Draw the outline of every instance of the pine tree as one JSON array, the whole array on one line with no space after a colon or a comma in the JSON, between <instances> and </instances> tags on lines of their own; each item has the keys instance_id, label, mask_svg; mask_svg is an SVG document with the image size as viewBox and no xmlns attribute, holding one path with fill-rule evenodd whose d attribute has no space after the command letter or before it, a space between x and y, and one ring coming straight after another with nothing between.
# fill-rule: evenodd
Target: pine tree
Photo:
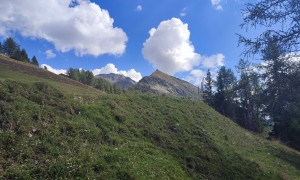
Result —
<instances>
[{"instance_id":1,"label":"pine tree","mask_svg":"<svg viewBox=\"0 0 300 180\"><path fill-rule=\"evenodd\" d=\"M24 62L28 62L29 64L30 61L27 53L25 49L23 49L20 51L21 59L20 60Z\"/></svg>"},{"instance_id":2,"label":"pine tree","mask_svg":"<svg viewBox=\"0 0 300 180\"><path fill-rule=\"evenodd\" d=\"M205 82L203 86L204 96L204 103L205 101L208 105L212 106L213 104L213 89L212 91L213 81L211 75L210 70L208 70L207 73L205 80Z\"/></svg>"},{"instance_id":3,"label":"pine tree","mask_svg":"<svg viewBox=\"0 0 300 180\"><path fill-rule=\"evenodd\" d=\"M1 41L0 44L0 53L3 53L3 47Z\"/></svg>"},{"instance_id":4,"label":"pine tree","mask_svg":"<svg viewBox=\"0 0 300 180\"><path fill-rule=\"evenodd\" d=\"M38 66L39 66L39 64L37 59L34 55L31 60L31 64ZM46 66L45 65L45 67L46 67Z\"/></svg>"},{"instance_id":5,"label":"pine tree","mask_svg":"<svg viewBox=\"0 0 300 180\"><path fill-rule=\"evenodd\" d=\"M15 53L16 53L18 54L14 56L19 58L20 52L15 52L17 51L20 51L19 48L18 44L12 39L14 38L9 37L9 39L8 37L4 43L3 48L3 52L10 57L13 57Z\"/></svg>"},{"instance_id":6,"label":"pine tree","mask_svg":"<svg viewBox=\"0 0 300 180\"><path fill-rule=\"evenodd\" d=\"M264 103L265 101L266 108L265 110L269 115L271 119L274 123L273 132L274 137L280 137L282 140L287 141L287 136L289 128L291 122L290 118L290 113L291 103L293 100L293 96L294 82L291 81L293 75L289 72L292 72L293 67L289 65L288 61L284 55L284 52L281 48L271 36L268 40L268 43L266 47L263 51L263 58L265 61L265 72L263 75L265 82L266 89L264 90L265 98Z\"/></svg>"},{"instance_id":7,"label":"pine tree","mask_svg":"<svg viewBox=\"0 0 300 180\"><path fill-rule=\"evenodd\" d=\"M22 61L22 56L21 52L19 48L15 49L17 50L14 50L13 54L10 56L11 58L19 61Z\"/></svg>"},{"instance_id":8,"label":"pine tree","mask_svg":"<svg viewBox=\"0 0 300 180\"><path fill-rule=\"evenodd\" d=\"M235 78L233 71L230 69L226 69L224 66L219 70L216 83L215 82L217 91L214 97L214 106L217 111L226 116L234 120L236 119L234 111L235 107L235 105L234 100L236 96L235 93L234 88L236 81L236 76Z\"/></svg>"},{"instance_id":9,"label":"pine tree","mask_svg":"<svg viewBox=\"0 0 300 180\"><path fill-rule=\"evenodd\" d=\"M251 70L249 61L242 59L241 59L238 64L237 69L239 71L240 75L240 79L237 86L235 90L236 90L239 101L238 102L239 108L237 113L235 114L238 114L238 123L245 128L250 130L252 131L261 132L263 129L262 119L261 117L262 115L260 111L262 107L260 99L261 93L261 87L259 83L259 78L258 74L257 74Z\"/></svg>"},{"instance_id":10,"label":"pine tree","mask_svg":"<svg viewBox=\"0 0 300 180\"><path fill-rule=\"evenodd\" d=\"M244 24L242 22L241 27L245 27L249 32L251 27L255 28L259 27L263 27L260 29L265 29L259 36L251 38L247 38L243 36L239 35L239 43L245 44L245 49L244 54L247 55L259 54L261 51L267 47L267 39L270 37L274 37L274 42L279 45L286 54L300 51L300 28L299 24L300 14L300 9L299 0L259 0L254 3L250 3L246 4L246 8L243 11Z\"/></svg>"}]
</instances>

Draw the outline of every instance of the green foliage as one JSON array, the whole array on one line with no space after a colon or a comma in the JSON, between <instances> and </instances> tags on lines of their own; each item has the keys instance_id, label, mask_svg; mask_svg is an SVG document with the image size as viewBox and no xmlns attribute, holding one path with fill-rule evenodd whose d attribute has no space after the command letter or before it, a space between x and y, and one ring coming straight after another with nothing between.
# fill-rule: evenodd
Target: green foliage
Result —
<instances>
[{"instance_id":1,"label":"green foliage","mask_svg":"<svg viewBox=\"0 0 300 180\"><path fill-rule=\"evenodd\" d=\"M93 83L93 87L102 91L104 91L108 93L114 93L114 88L112 84L106 80L102 78L96 78Z\"/></svg>"},{"instance_id":2,"label":"green foliage","mask_svg":"<svg viewBox=\"0 0 300 180\"><path fill-rule=\"evenodd\" d=\"M80 72L79 69L70 68L67 72L68 77L74 80L79 81L80 76Z\"/></svg>"},{"instance_id":3,"label":"green foliage","mask_svg":"<svg viewBox=\"0 0 300 180\"><path fill-rule=\"evenodd\" d=\"M13 38L9 37L10 38L7 38L2 47L1 41L0 44L0 53L3 53L7 55L11 58L16 60L28 63L30 63L30 60L26 51L23 47L23 49L20 49L19 45L15 42ZM36 62L38 65L37 61Z\"/></svg>"},{"instance_id":4,"label":"green foliage","mask_svg":"<svg viewBox=\"0 0 300 180\"><path fill-rule=\"evenodd\" d=\"M261 57L264 62L262 74L264 82L261 87L264 87L261 99L263 103L263 107L264 112L274 124L271 136L278 138L288 144L299 149L299 141L296 137L300 133L298 126L300 119L298 115L299 105L300 100L298 95L300 86L299 81L300 74L299 69L299 63L292 60L299 57L298 53L300 49L299 44L300 29L299 28L300 8L298 0L261 0L257 2L246 4L246 8L244 11L244 23L241 25L247 29L261 27L265 29L258 37L248 38L239 35L239 42L245 46L244 54L250 56L261 55Z\"/></svg>"},{"instance_id":5,"label":"green foliage","mask_svg":"<svg viewBox=\"0 0 300 180\"><path fill-rule=\"evenodd\" d=\"M13 57L15 53L19 50L19 46L18 45L13 39L14 38L9 37L9 39L8 37L4 43L3 48L4 55L5 54L9 56L9 57Z\"/></svg>"},{"instance_id":6,"label":"green foliage","mask_svg":"<svg viewBox=\"0 0 300 180\"><path fill-rule=\"evenodd\" d=\"M236 96L234 89L236 81L236 76L235 78L233 71L230 69L226 69L224 65L219 71L218 73L216 83L215 81L216 87L216 92L214 98L214 106L217 111L228 117L232 119L236 119L235 116L234 110L235 106L235 104L234 100Z\"/></svg>"},{"instance_id":7,"label":"green foliage","mask_svg":"<svg viewBox=\"0 0 300 180\"><path fill-rule=\"evenodd\" d=\"M12 56L10 56L11 58L19 61L22 61L23 58L21 52L19 48L17 48L14 52Z\"/></svg>"},{"instance_id":8,"label":"green foliage","mask_svg":"<svg viewBox=\"0 0 300 180\"><path fill-rule=\"evenodd\" d=\"M1 42L0 43L0 53L3 53L3 46Z\"/></svg>"},{"instance_id":9,"label":"green foliage","mask_svg":"<svg viewBox=\"0 0 300 180\"><path fill-rule=\"evenodd\" d=\"M91 86L95 88L105 92L115 94L113 93L118 94L122 93L122 90L116 84L112 85L111 83L106 80L102 78L95 78L92 72L90 71L81 70L72 68L70 68L67 72L67 76L70 78L80 82Z\"/></svg>"},{"instance_id":10,"label":"green foliage","mask_svg":"<svg viewBox=\"0 0 300 180\"><path fill-rule=\"evenodd\" d=\"M31 60L31 64L38 66L39 66L39 64L37 59L34 55Z\"/></svg>"},{"instance_id":11,"label":"green foliage","mask_svg":"<svg viewBox=\"0 0 300 180\"><path fill-rule=\"evenodd\" d=\"M203 97L204 101L205 102L209 105L212 106L213 104L213 94L214 96L213 91L213 82L210 71L208 69L207 74L205 80L204 89L204 93Z\"/></svg>"},{"instance_id":12,"label":"green foliage","mask_svg":"<svg viewBox=\"0 0 300 180\"><path fill-rule=\"evenodd\" d=\"M270 134L273 136L280 139L285 142L288 142L291 146L299 148L298 143L299 141L293 136L300 133L299 129L297 127L298 122L300 122L300 118L297 115L297 110L299 110L299 104L300 100L299 95L300 84L299 81L300 73L299 69L300 65L299 62L292 61L290 56L284 55L282 48L273 38L268 38L268 44L263 51L263 58L265 62L265 71L263 75L265 83L264 94L265 100L264 98L265 111L270 117L274 124L272 133Z\"/></svg>"},{"instance_id":13,"label":"green foliage","mask_svg":"<svg viewBox=\"0 0 300 180\"><path fill-rule=\"evenodd\" d=\"M235 90L239 99L237 102L239 108L238 108L236 113L237 115L237 120L238 124L247 129L256 132L262 132L264 127L263 126L263 119L262 114L263 104L261 96L262 94L262 89L260 81L259 75L251 70L251 65L248 60L241 59L238 64L237 69L240 74L240 78L236 87Z\"/></svg>"},{"instance_id":14,"label":"green foliage","mask_svg":"<svg viewBox=\"0 0 300 180\"><path fill-rule=\"evenodd\" d=\"M22 49L20 53L21 55L21 59L22 57L21 61L29 63L30 61L27 53L25 49Z\"/></svg>"},{"instance_id":15,"label":"green foliage","mask_svg":"<svg viewBox=\"0 0 300 180\"><path fill-rule=\"evenodd\" d=\"M79 69L70 68L67 72L67 76L70 78L80 82L84 84L91 85L92 85L92 84L94 80L94 76L92 72L90 71L86 71L82 69L81 70Z\"/></svg>"}]
</instances>

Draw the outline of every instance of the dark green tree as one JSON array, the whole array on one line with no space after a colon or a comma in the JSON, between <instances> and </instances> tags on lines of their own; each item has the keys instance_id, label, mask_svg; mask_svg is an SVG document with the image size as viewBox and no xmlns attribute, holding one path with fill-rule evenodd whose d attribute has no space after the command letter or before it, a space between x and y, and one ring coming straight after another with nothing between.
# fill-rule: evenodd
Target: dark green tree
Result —
<instances>
[{"instance_id":1,"label":"dark green tree","mask_svg":"<svg viewBox=\"0 0 300 180\"><path fill-rule=\"evenodd\" d=\"M67 72L68 77L74 80L79 81L79 77L80 79L79 75L80 75L79 69L70 68Z\"/></svg>"},{"instance_id":2,"label":"dark green tree","mask_svg":"<svg viewBox=\"0 0 300 180\"><path fill-rule=\"evenodd\" d=\"M30 61L27 53L25 49L22 49L20 52L21 57L20 61L27 62L29 63Z\"/></svg>"},{"instance_id":3,"label":"dark green tree","mask_svg":"<svg viewBox=\"0 0 300 180\"><path fill-rule=\"evenodd\" d=\"M213 104L213 81L211 75L210 70L208 70L207 73L203 87L204 95L203 94L204 102L206 102L208 105L212 106Z\"/></svg>"},{"instance_id":4,"label":"dark green tree","mask_svg":"<svg viewBox=\"0 0 300 180\"><path fill-rule=\"evenodd\" d=\"M15 53L16 53L18 54L14 56L18 58L22 56L18 56L22 53L19 52L17 52L15 51L20 51L19 49L19 45L12 39L14 38L9 37L9 39L8 37L4 43L3 48L3 52L10 57L13 57Z\"/></svg>"},{"instance_id":5,"label":"dark green tree","mask_svg":"<svg viewBox=\"0 0 300 180\"><path fill-rule=\"evenodd\" d=\"M295 93L295 89L298 89L297 84L297 80L293 77L298 75L293 72L299 71L294 67L294 63L291 63L289 58L284 55L284 51L282 50L280 45L276 43L276 41L272 38L268 38L268 43L265 49L263 49L263 58L265 62L265 67L264 65L265 72L263 75L265 82L265 87L264 94L265 100L264 100L266 107L265 111L267 112L271 119L274 123L273 131L272 135L279 138L284 141L289 141L288 136L289 130L293 116L290 112L294 103L296 94Z\"/></svg>"},{"instance_id":6,"label":"dark green tree","mask_svg":"<svg viewBox=\"0 0 300 180\"><path fill-rule=\"evenodd\" d=\"M3 47L1 41L0 44L0 53L3 53Z\"/></svg>"},{"instance_id":7,"label":"dark green tree","mask_svg":"<svg viewBox=\"0 0 300 180\"><path fill-rule=\"evenodd\" d=\"M85 70L81 71L82 81L81 82L88 85L92 85L93 79L94 81L94 76L92 72L90 71L83 71Z\"/></svg>"},{"instance_id":8,"label":"dark green tree","mask_svg":"<svg viewBox=\"0 0 300 180\"><path fill-rule=\"evenodd\" d=\"M114 93L114 88L112 84L106 80L102 78L97 78L95 79L94 80L92 86L95 87L95 88L108 93Z\"/></svg>"},{"instance_id":9,"label":"dark green tree","mask_svg":"<svg viewBox=\"0 0 300 180\"><path fill-rule=\"evenodd\" d=\"M39 64L37 59L34 55L31 60L31 64L38 66L39 66Z\"/></svg>"},{"instance_id":10,"label":"dark green tree","mask_svg":"<svg viewBox=\"0 0 300 180\"><path fill-rule=\"evenodd\" d=\"M300 122L299 109L300 111L299 84L299 62L293 61L293 57L298 56L300 49L300 28L299 24L300 14L300 5L299 0L260 0L259 2L246 4L246 9L243 11L244 15L244 22L241 26L248 29L252 27L255 28L259 27L265 30L258 36L253 38L249 38L239 35L239 42L245 46L244 54L249 56L254 55L260 55L264 61L263 71L264 85L264 95L262 100L264 103L264 111L273 122L274 124L273 130L271 134L296 148L300 149L300 144L299 139L300 130L299 126Z\"/></svg>"},{"instance_id":11,"label":"dark green tree","mask_svg":"<svg viewBox=\"0 0 300 180\"><path fill-rule=\"evenodd\" d=\"M236 113L238 117L237 118L237 122L243 127L252 131L259 132L263 131L263 121L262 114L261 109L262 111L261 97L262 89L261 87L259 75L251 69L251 65L248 60L241 59L238 64L237 69L240 74L240 78L235 89L238 99L238 108Z\"/></svg>"},{"instance_id":12,"label":"dark green tree","mask_svg":"<svg viewBox=\"0 0 300 180\"><path fill-rule=\"evenodd\" d=\"M23 57L22 58L22 54L19 48L18 47L15 51L14 49L14 53L13 53L11 57L10 55L11 58L19 61L22 61Z\"/></svg>"},{"instance_id":13,"label":"dark green tree","mask_svg":"<svg viewBox=\"0 0 300 180\"><path fill-rule=\"evenodd\" d=\"M217 111L226 116L234 120L236 120L235 111L235 97L236 97L234 89L235 88L236 78L234 75L233 71L230 69L226 69L224 66L219 70L215 84L217 90L215 95L214 98L214 106Z\"/></svg>"},{"instance_id":14,"label":"dark green tree","mask_svg":"<svg viewBox=\"0 0 300 180\"><path fill-rule=\"evenodd\" d=\"M81 69L82 70L78 69L70 68L67 72L67 76L70 78L80 82L84 84L91 85L92 85L92 84L94 80L94 76L92 72L90 71L88 71Z\"/></svg>"}]
</instances>

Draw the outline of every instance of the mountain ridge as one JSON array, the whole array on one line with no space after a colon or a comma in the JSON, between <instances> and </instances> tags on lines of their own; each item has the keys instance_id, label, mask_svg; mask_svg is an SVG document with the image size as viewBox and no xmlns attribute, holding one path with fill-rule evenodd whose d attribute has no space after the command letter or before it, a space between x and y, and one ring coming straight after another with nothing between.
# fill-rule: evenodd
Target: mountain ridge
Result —
<instances>
[{"instance_id":1,"label":"mountain ridge","mask_svg":"<svg viewBox=\"0 0 300 180\"><path fill-rule=\"evenodd\" d=\"M128 89L133 87L137 82L136 82L129 77L124 76L124 75L112 73L108 74L99 74L94 77L97 77L95 78L100 77L108 81L112 84L116 84L119 87L123 89Z\"/></svg>"},{"instance_id":2,"label":"mountain ridge","mask_svg":"<svg viewBox=\"0 0 300 180\"><path fill-rule=\"evenodd\" d=\"M201 90L197 87L189 83L188 82L162 72L163 71L157 70L150 75L151 76L146 76L141 79L137 84L135 87L135 89L141 92L150 92L160 94L164 94L177 97L185 97L191 99L202 99L202 94Z\"/></svg>"}]
</instances>

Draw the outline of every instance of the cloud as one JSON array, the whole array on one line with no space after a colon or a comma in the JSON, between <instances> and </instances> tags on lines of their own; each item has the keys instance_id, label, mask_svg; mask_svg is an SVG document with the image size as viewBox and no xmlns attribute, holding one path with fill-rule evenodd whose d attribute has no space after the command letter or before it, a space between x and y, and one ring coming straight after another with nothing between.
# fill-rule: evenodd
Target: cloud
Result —
<instances>
[{"instance_id":1,"label":"cloud","mask_svg":"<svg viewBox=\"0 0 300 180\"><path fill-rule=\"evenodd\" d=\"M211 0L211 3L213 7L217 10L223 10L223 7L221 5L222 0Z\"/></svg>"},{"instance_id":2,"label":"cloud","mask_svg":"<svg viewBox=\"0 0 300 180\"><path fill-rule=\"evenodd\" d=\"M205 68L211 69L214 68L222 66L224 66L224 62L225 56L222 54L214 54L216 55L206 56L202 56L201 59L201 65Z\"/></svg>"},{"instance_id":3,"label":"cloud","mask_svg":"<svg viewBox=\"0 0 300 180\"><path fill-rule=\"evenodd\" d=\"M182 17L185 17L186 15L186 8L183 8L180 13L181 18Z\"/></svg>"},{"instance_id":4,"label":"cloud","mask_svg":"<svg viewBox=\"0 0 300 180\"><path fill-rule=\"evenodd\" d=\"M138 12L142 11L142 7L143 6L139 5L136 7L136 11L138 11Z\"/></svg>"},{"instance_id":5,"label":"cloud","mask_svg":"<svg viewBox=\"0 0 300 180\"><path fill-rule=\"evenodd\" d=\"M200 86L202 85L200 84L205 82L205 78L207 74L207 70L203 71L205 70L199 69L195 69L191 71L187 76L183 78L184 80L190 82L190 83L195 85L196 86ZM218 73L219 67L217 67L213 69L210 69L211 76L213 80L217 80L216 79Z\"/></svg>"},{"instance_id":6,"label":"cloud","mask_svg":"<svg viewBox=\"0 0 300 180\"><path fill-rule=\"evenodd\" d=\"M162 21L157 28L153 28L149 31L150 37L144 42L142 52L144 58L148 60L154 67L163 71L164 72L172 75L178 72L189 71L195 66L200 64L200 55L195 52L194 47L190 41L190 32L188 29L188 24L184 24L181 20L176 18L170 19L172 20Z\"/></svg>"},{"instance_id":7,"label":"cloud","mask_svg":"<svg viewBox=\"0 0 300 180\"><path fill-rule=\"evenodd\" d=\"M138 72L134 69L130 69L129 71L119 71L119 74L121 74L127 77L129 77L133 80L137 82L142 79L142 76L140 72Z\"/></svg>"},{"instance_id":8,"label":"cloud","mask_svg":"<svg viewBox=\"0 0 300 180\"><path fill-rule=\"evenodd\" d=\"M111 73L125 75L123 76L129 77L133 80L137 82L141 79L142 79L142 77L141 73L136 71L135 69L131 69L127 71L123 70L118 70L115 66L115 65L110 63L105 66L101 68L92 70L91 71L94 75L103 74L109 74ZM56 74L66 74L67 70L61 69L55 69L49 65L45 64L40 65L41 69L42 68L46 67L48 71L52 72ZM79 68L80 70L84 68Z\"/></svg>"},{"instance_id":9,"label":"cloud","mask_svg":"<svg viewBox=\"0 0 300 180\"><path fill-rule=\"evenodd\" d=\"M61 69L55 69L50 66L46 64L43 64L39 66L42 68L46 67L48 71L49 71L56 74L66 74L67 70Z\"/></svg>"},{"instance_id":10,"label":"cloud","mask_svg":"<svg viewBox=\"0 0 300 180\"><path fill-rule=\"evenodd\" d=\"M196 70L192 70L186 78L183 79L195 85L196 86L201 86L201 84L206 76L206 72L203 72L205 71L198 69L194 69Z\"/></svg>"},{"instance_id":11,"label":"cloud","mask_svg":"<svg viewBox=\"0 0 300 180\"><path fill-rule=\"evenodd\" d=\"M45 2L46 1L35 1L33 4L32 0L2 0L0 8L1 15L0 18L0 35L7 36L13 32L19 32L22 36L43 39L54 44L56 49L63 52L74 50L77 55L88 55L99 56L105 54L121 55L125 52L126 43L128 39L125 33L122 29L113 26L114 20L110 17L109 12L98 5L88 0L77 0L70 4L70 0L53 0Z\"/></svg>"},{"instance_id":12,"label":"cloud","mask_svg":"<svg viewBox=\"0 0 300 180\"><path fill-rule=\"evenodd\" d=\"M97 69L92 70L92 71L94 75L103 74L108 74L112 73L117 74L121 74L127 77L129 77L133 80L137 82L141 79L142 79L142 77L141 73L136 71L135 69L131 69L128 71L120 70L120 71L116 68L114 64L108 63L110 64L108 64L104 67Z\"/></svg>"},{"instance_id":13,"label":"cloud","mask_svg":"<svg viewBox=\"0 0 300 180\"><path fill-rule=\"evenodd\" d=\"M224 66L224 62L225 56L222 54L214 54L216 55L206 56L202 56L201 59L201 63L200 67L197 68L199 69L194 69L183 79L195 85L196 86L201 86L201 84L206 76L207 70L205 69L210 69L212 79L216 79L217 74L220 67L223 66ZM204 69L206 70L203 70Z\"/></svg>"},{"instance_id":14,"label":"cloud","mask_svg":"<svg viewBox=\"0 0 300 180\"><path fill-rule=\"evenodd\" d=\"M47 50L46 49L45 54L48 60L49 59L56 57L56 54L51 51L53 50Z\"/></svg>"}]
</instances>

